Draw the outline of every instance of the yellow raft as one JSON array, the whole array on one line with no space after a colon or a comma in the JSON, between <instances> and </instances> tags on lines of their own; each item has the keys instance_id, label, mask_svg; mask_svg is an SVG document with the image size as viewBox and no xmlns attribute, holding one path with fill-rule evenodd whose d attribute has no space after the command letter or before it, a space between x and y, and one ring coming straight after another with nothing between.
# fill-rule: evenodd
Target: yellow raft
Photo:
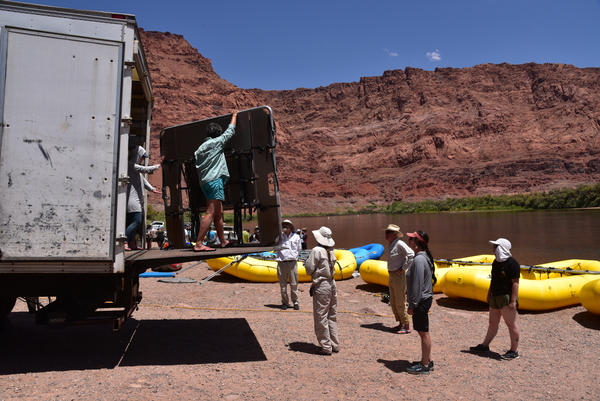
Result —
<instances>
[{"instance_id":1,"label":"yellow raft","mask_svg":"<svg viewBox=\"0 0 600 401\"><path fill-rule=\"evenodd\" d=\"M519 289L519 308L525 310L548 310L587 302L586 308L591 312L600 314L600 281L597 274L575 274L584 271L596 272L600 271L600 261L572 259L533 266L522 267ZM494 259L494 255L478 255L452 260L435 260L437 282L433 289L434 293L442 292L449 297L462 297L487 302L487 294L491 279L491 264ZM360 267L361 278L366 282L388 286L388 280L387 261L367 260ZM591 282L596 282L595 286L587 284Z\"/></svg>"},{"instance_id":2,"label":"yellow raft","mask_svg":"<svg viewBox=\"0 0 600 401\"><path fill-rule=\"evenodd\" d=\"M581 303L589 312L600 315L600 279L596 279L598 280L591 281L587 283L581 288L579 296Z\"/></svg>"},{"instance_id":3,"label":"yellow raft","mask_svg":"<svg viewBox=\"0 0 600 401\"><path fill-rule=\"evenodd\" d=\"M600 262L585 260L566 260L531 267L527 269L522 267L519 288L519 308L525 310L548 310L568 306L580 304L580 292L583 286L589 282L598 280L598 275L590 274L577 274L567 275L563 270L586 271L600 271ZM487 294L491 279L491 266L457 267L450 270L445 274L443 293L450 297L462 297L487 302Z\"/></svg>"},{"instance_id":4,"label":"yellow raft","mask_svg":"<svg viewBox=\"0 0 600 401\"><path fill-rule=\"evenodd\" d=\"M491 263L494 259L494 255L478 255L468 257L460 258L459 262L454 260L435 260L435 273L437 280L436 284L433 288L433 293L439 293L443 292L443 285L446 273L453 268L462 266L466 266L472 263L476 265L483 263ZM360 275L364 282L388 286L389 274L387 268L387 262L378 260L367 260L360 265Z\"/></svg>"},{"instance_id":5,"label":"yellow raft","mask_svg":"<svg viewBox=\"0 0 600 401\"><path fill-rule=\"evenodd\" d=\"M242 279L254 282L278 282L277 273L277 262L274 260L270 260L251 257L246 257L228 267L224 272ZM335 268L335 274L334 278L337 280L346 279L351 277L356 268L356 260L353 253L347 250L339 250L335 249L334 253L337 260ZM223 257L205 260L213 271L217 271L240 257L238 256ZM303 261L298 261L299 282L311 282L311 276L307 275Z\"/></svg>"}]
</instances>

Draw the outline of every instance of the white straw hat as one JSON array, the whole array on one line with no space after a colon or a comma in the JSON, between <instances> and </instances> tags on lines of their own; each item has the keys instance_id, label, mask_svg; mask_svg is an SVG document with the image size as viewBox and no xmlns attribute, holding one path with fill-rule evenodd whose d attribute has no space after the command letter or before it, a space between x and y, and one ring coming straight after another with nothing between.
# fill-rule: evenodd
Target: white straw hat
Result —
<instances>
[{"instance_id":1,"label":"white straw hat","mask_svg":"<svg viewBox=\"0 0 600 401\"><path fill-rule=\"evenodd\" d=\"M318 243L321 245L329 247L333 247L335 245L335 241L332 238L332 233L330 229L324 226L317 230L312 231L313 234Z\"/></svg>"},{"instance_id":2,"label":"white straw hat","mask_svg":"<svg viewBox=\"0 0 600 401\"><path fill-rule=\"evenodd\" d=\"M288 219L287 219L282 222L282 227L285 224L289 224L291 227L291 232L296 232L296 230L294 224Z\"/></svg>"},{"instance_id":3,"label":"white straw hat","mask_svg":"<svg viewBox=\"0 0 600 401\"><path fill-rule=\"evenodd\" d=\"M393 224L389 224L387 228L382 230L385 231L396 232L398 238L403 237L403 233L400 231L400 227L397 225Z\"/></svg>"}]
</instances>

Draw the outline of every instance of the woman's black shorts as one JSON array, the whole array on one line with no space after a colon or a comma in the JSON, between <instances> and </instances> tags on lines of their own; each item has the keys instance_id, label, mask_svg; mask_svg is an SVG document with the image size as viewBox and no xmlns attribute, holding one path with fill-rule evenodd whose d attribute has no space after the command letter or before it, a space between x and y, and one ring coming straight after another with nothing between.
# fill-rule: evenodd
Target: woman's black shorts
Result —
<instances>
[{"instance_id":1,"label":"woman's black shorts","mask_svg":"<svg viewBox=\"0 0 600 401\"><path fill-rule=\"evenodd\" d=\"M413 327L415 331L422 332L429 332L429 318L428 314L432 304L433 297L430 297L421 301L413 311Z\"/></svg>"}]
</instances>

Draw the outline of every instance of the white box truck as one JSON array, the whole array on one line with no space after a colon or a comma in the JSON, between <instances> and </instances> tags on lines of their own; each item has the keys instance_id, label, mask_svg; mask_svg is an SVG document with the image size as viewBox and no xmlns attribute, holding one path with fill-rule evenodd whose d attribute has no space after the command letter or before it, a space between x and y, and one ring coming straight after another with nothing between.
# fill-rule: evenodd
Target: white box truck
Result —
<instances>
[{"instance_id":1,"label":"white box truck","mask_svg":"<svg viewBox=\"0 0 600 401\"><path fill-rule=\"evenodd\" d=\"M132 140L148 149L151 114L153 104L152 87L135 17L131 15L67 9L0 0L0 318L7 316L18 298L33 300L47 296L50 303L39 310L39 303L28 303L37 323L74 324L94 322L110 322L116 330L142 299L139 289L139 273L157 265L202 259L189 249L128 252L124 251L128 184L128 144ZM274 226L273 233L280 232L279 207L277 213L261 224ZM274 151L269 163L274 166Z\"/></svg>"},{"instance_id":2,"label":"white box truck","mask_svg":"<svg viewBox=\"0 0 600 401\"><path fill-rule=\"evenodd\" d=\"M82 317L108 302L115 308L121 308L121 316L129 314L140 299L137 277L126 269L124 248L125 214L127 191L127 145L131 134L145 144L149 137L152 102L152 88L135 18L131 15L71 10L5 1L0 1L0 178L0 316L9 312L16 296L55 296L57 300L52 307L38 316L38 320L65 321L69 318Z\"/></svg>"}]
</instances>

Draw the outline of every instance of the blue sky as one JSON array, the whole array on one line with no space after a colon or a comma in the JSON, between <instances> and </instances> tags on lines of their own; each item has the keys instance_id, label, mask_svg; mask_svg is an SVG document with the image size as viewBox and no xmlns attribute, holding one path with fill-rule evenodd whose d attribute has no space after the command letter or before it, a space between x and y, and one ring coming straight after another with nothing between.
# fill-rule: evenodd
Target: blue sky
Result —
<instances>
[{"instance_id":1,"label":"blue sky","mask_svg":"<svg viewBox=\"0 0 600 401\"><path fill-rule=\"evenodd\" d=\"M600 0L301 0L232 0L227 2L220 0L29 0L29 2L64 7L136 14L139 25L146 30L169 32L182 35L204 56L211 59L217 75L241 88L277 89L314 88L338 82L356 82L362 77L382 75L384 71L412 67L428 70L446 67L463 68L485 63L564 63L582 67L600 67Z\"/></svg>"}]
</instances>

